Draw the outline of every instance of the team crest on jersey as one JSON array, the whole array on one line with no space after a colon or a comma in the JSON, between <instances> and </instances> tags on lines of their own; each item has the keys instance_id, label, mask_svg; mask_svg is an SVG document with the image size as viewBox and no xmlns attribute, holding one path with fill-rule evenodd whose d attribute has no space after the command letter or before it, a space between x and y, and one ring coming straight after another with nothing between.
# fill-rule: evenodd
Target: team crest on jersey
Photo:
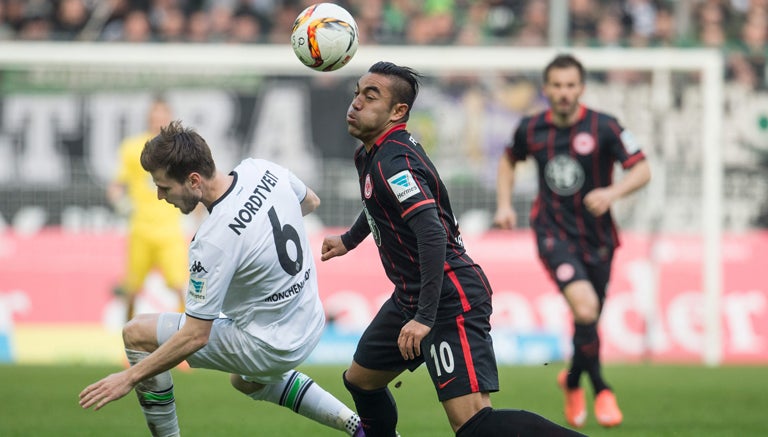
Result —
<instances>
[{"instance_id":1,"label":"team crest on jersey","mask_svg":"<svg viewBox=\"0 0 768 437\"><path fill-rule=\"evenodd\" d=\"M206 299L207 290L205 278L200 278L190 277L188 287L187 294L190 298L196 302L204 302Z\"/></svg>"},{"instance_id":2,"label":"team crest on jersey","mask_svg":"<svg viewBox=\"0 0 768 437\"><path fill-rule=\"evenodd\" d=\"M412 175L408 170L404 170L387 179L390 186L397 199L401 202L421 192Z\"/></svg>"},{"instance_id":3,"label":"team crest on jersey","mask_svg":"<svg viewBox=\"0 0 768 437\"><path fill-rule=\"evenodd\" d=\"M560 154L555 156L546 163L544 170L544 178L549 188L556 194L563 196L567 196L572 195L580 190L584 183L585 179L585 173L583 168L580 163L569 155Z\"/></svg>"},{"instance_id":4,"label":"team crest on jersey","mask_svg":"<svg viewBox=\"0 0 768 437\"><path fill-rule=\"evenodd\" d=\"M364 185L364 196L366 199L370 199L372 194L373 188L372 182L370 174L367 174L365 178Z\"/></svg>"},{"instance_id":5,"label":"team crest on jersey","mask_svg":"<svg viewBox=\"0 0 768 437\"><path fill-rule=\"evenodd\" d=\"M595 149L596 142L594 137L590 134L586 132L581 132L576 135L573 139L572 143L572 147L575 152L581 155L587 155L593 152Z\"/></svg>"}]
</instances>

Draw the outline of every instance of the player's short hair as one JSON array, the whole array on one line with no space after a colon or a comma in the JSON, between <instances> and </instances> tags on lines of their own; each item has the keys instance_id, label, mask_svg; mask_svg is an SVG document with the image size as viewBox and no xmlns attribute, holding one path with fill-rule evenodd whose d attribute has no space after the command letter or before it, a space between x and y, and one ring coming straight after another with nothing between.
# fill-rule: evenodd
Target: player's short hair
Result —
<instances>
[{"instance_id":1,"label":"player's short hair","mask_svg":"<svg viewBox=\"0 0 768 437\"><path fill-rule=\"evenodd\" d=\"M164 169L168 177L179 182L183 183L190 174L194 172L198 173L205 178L212 178L216 170L215 164L209 147L204 139L191 128L185 128L179 120L175 120L168 125L162 128L159 134L145 143L140 159L141 164L145 171L151 172L160 169Z\"/></svg>"},{"instance_id":2,"label":"player's short hair","mask_svg":"<svg viewBox=\"0 0 768 437\"><path fill-rule=\"evenodd\" d=\"M575 67L579 71L580 81L583 84L585 80L585 70L581 62L577 58L570 54L560 54L555 57L545 68L543 72L543 82L547 84L549 73L552 69L559 69Z\"/></svg>"},{"instance_id":3,"label":"player's short hair","mask_svg":"<svg viewBox=\"0 0 768 437\"><path fill-rule=\"evenodd\" d=\"M422 75L411 68L403 66L399 66L393 63L384 61L381 61L374 64L369 68L368 72L383 75L392 78L392 88L393 104L400 103L404 103L408 105L408 110L403 120L407 121L417 95L419 90L419 81Z\"/></svg>"}]
</instances>

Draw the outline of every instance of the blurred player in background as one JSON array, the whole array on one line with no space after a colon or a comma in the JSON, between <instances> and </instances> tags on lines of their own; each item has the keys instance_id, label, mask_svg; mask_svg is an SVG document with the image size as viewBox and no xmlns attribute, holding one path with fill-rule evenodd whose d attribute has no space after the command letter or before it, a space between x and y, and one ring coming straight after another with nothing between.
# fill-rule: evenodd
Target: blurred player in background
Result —
<instances>
[{"instance_id":1,"label":"blurred player in background","mask_svg":"<svg viewBox=\"0 0 768 437\"><path fill-rule=\"evenodd\" d=\"M620 126L614 117L588 108L579 103L585 88L585 72L581 62L569 55L559 55L545 69L543 75L543 91L551 106L548 110L522 120L516 129L511 143L501 158L497 177L497 209L493 224L506 230L516 227L516 214L512 206L515 163L533 155L538 167L539 192L531 213L531 225L535 233L540 259L567 301L574 319L573 354L569 370L558 374L558 383L565 393L565 413L568 423L578 428L584 425L587 413L584 390L579 386L582 372L589 376L595 395L595 414L598 422L605 427L619 426L623 418L612 390L602 376L598 322L604 304L614 251L619 245L617 230L609 209L613 202L646 185L650 179L649 165L631 133ZM616 183L612 179L614 164L618 161L626 171L622 179Z\"/></svg>"},{"instance_id":2,"label":"blurred player in background","mask_svg":"<svg viewBox=\"0 0 768 437\"><path fill-rule=\"evenodd\" d=\"M406 370L413 371L424 362L456 436L555 436L580 435L533 413L521 410L497 410L492 408L489 393L498 391L498 375L490 330L491 288L481 268L466 253L454 218L446 189L436 169L421 146L405 128L418 91L420 75L411 69L380 61L359 79L347 115L348 132L362 142L353 155L359 178L363 210L351 228L344 235L327 236L323 241L321 261L347 254L371 234L378 248L382 264L395 289L363 334L348 370L344 373L343 381L353 398L367 437L395 437L398 412L387 384Z\"/></svg>"},{"instance_id":3,"label":"blurred player in background","mask_svg":"<svg viewBox=\"0 0 768 437\"><path fill-rule=\"evenodd\" d=\"M183 311L184 293L188 276L186 261L188 242L182 226L182 215L173 206L158 200L156 190L150 174L141 167L140 156L145 143L159 133L161 127L167 125L172 119L171 109L165 100L158 98L151 103L147 116L147 130L140 134L127 138L121 143L119 151L120 159L117 176L107 189L108 200L117 212L130 218L127 245L126 273L123 281L116 291L126 299L126 322L134 317L137 296L141 293L148 275L156 268L161 273L168 288L175 291L178 296L179 311Z\"/></svg>"},{"instance_id":4,"label":"blurred player in background","mask_svg":"<svg viewBox=\"0 0 768 437\"><path fill-rule=\"evenodd\" d=\"M141 166L152 175L158 197L189 215L201 202L210 213L200 226L189 248L189 287L186 299L186 313L140 314L124 326L123 337L130 368L108 376L84 389L80 395L80 406L97 409L125 395L134 388L152 434L156 436L176 436L180 434L175 405L171 369L185 359L191 366L229 372L232 386L252 398L281 405L320 423L358 437L363 435L357 415L307 376L293 369L304 361L319 342L325 323L324 310L319 298L315 264L302 218L319 207L320 198L287 169L265 160L245 159L229 174L217 171L208 144L196 132L174 121L146 144L141 155Z\"/></svg>"}]
</instances>

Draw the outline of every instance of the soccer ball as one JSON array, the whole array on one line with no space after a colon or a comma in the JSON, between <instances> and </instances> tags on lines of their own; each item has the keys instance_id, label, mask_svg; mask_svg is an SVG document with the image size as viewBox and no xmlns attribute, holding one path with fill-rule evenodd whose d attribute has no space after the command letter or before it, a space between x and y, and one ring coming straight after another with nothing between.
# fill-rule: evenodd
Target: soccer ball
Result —
<instances>
[{"instance_id":1,"label":"soccer ball","mask_svg":"<svg viewBox=\"0 0 768 437\"><path fill-rule=\"evenodd\" d=\"M308 7L298 15L294 23L291 36L291 43L294 52L302 63L312 69L325 72L337 70L347 64L357 51L359 41L357 25L351 14L345 9L333 3L317 3Z\"/></svg>"}]
</instances>

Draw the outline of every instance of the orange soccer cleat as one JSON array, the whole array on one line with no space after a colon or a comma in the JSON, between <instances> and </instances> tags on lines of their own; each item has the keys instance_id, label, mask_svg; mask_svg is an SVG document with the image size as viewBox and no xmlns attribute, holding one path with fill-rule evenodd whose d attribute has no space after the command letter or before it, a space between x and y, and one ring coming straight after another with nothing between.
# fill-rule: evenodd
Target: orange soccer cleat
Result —
<instances>
[{"instance_id":1,"label":"orange soccer cleat","mask_svg":"<svg viewBox=\"0 0 768 437\"><path fill-rule=\"evenodd\" d=\"M595 412L596 418L599 424L604 427L612 427L620 425L623 419L623 414L619 408L615 397L611 390L605 389L598 393L595 399Z\"/></svg>"},{"instance_id":2,"label":"orange soccer cleat","mask_svg":"<svg viewBox=\"0 0 768 437\"><path fill-rule=\"evenodd\" d=\"M576 388L569 388L567 385L567 370L562 370L558 375L557 380L559 387L563 390L565 397L565 406L564 411L566 419L569 425L579 428L585 425L587 413L586 408L586 401L584 389L580 387Z\"/></svg>"},{"instance_id":3,"label":"orange soccer cleat","mask_svg":"<svg viewBox=\"0 0 768 437\"><path fill-rule=\"evenodd\" d=\"M176 369L182 372L187 373L192 372L192 368L191 367L186 360L184 360L177 365Z\"/></svg>"}]
</instances>

